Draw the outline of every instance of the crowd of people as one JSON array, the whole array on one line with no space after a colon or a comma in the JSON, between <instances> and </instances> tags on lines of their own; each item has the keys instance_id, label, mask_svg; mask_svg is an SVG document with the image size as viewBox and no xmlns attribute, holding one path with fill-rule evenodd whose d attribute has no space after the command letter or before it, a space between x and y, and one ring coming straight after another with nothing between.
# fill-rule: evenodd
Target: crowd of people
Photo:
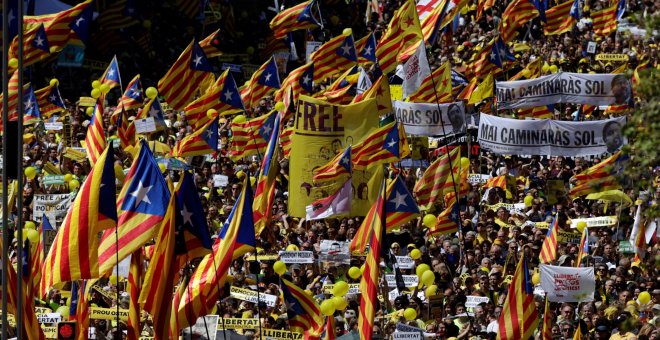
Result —
<instances>
[{"instance_id":1,"label":"crowd of people","mask_svg":"<svg viewBox=\"0 0 660 340\"><path fill-rule=\"evenodd\" d=\"M435 275L433 291L415 285L410 292L389 298L389 286L382 275L379 284L382 294L373 331L374 337L389 338L401 324L422 329L428 339L471 339L496 338L498 322L518 260L525 256L532 274L538 273L540 251L549 226L557 218L559 231L574 233L570 219L615 215L616 223L589 229L589 256L581 260L582 265L595 267L596 287L593 301L578 303L551 303L546 310L544 294L535 292L535 302L540 314L551 313L552 337L558 339L660 339L660 249L656 236L637 254L622 245L629 240L638 204L652 209L660 189L660 168L653 169L654 185L643 198L629 186L631 179L622 180L623 190L636 204L567 197L572 178L610 155L586 157L503 156L475 148L476 142L452 144L463 149L469 160L469 174L481 174L480 180L508 174L512 179L506 187L485 191L483 180L470 181L470 190L460 204L460 232L430 236L421 216L388 235L386 243L397 257L415 255L413 268L401 270L403 275L416 275L416 267L426 263ZM281 155L271 222L257 238L257 249L232 262L229 280L214 310L222 318L260 318L260 327L235 330L248 338L257 338L263 329L288 329L286 307L281 297L273 306L248 302L229 296L229 286L245 288L280 297L280 277L273 268L280 250L304 250L314 252L314 263L289 265L285 276L320 302L333 294L323 286L344 280L350 284L361 282L350 269L364 265L364 256L352 256L350 263L320 262L321 240L352 241L364 217L357 216L311 221L288 215L289 161ZM658 59L658 36L651 32L647 35L621 30L606 37L594 36L588 14L610 5L605 2L592 0L581 2L583 17L571 31L557 36L545 36L539 18L522 28L516 44L510 44L517 61L501 77L505 79L540 57L555 70L585 73L610 73L624 63L599 61L593 57L600 53L628 55L626 70L632 70L644 60L655 70ZM66 152L68 148L82 146L90 120L86 106L77 99L90 91L86 82L80 82L78 92L68 88L67 110L56 114L64 124L61 131L47 131L42 124L27 125L24 136L23 167L37 169L37 176L26 176L21 186L22 220L38 223L40 216L33 215L33 199L38 194L67 193L78 189L67 184L45 184L45 174L53 167L82 184L91 168L88 161ZM228 155L232 141L232 118L221 118L219 126L220 148L212 155L187 159L201 199L210 233L215 240L239 196L244 177L257 177L261 166L260 154L235 161ZM429 48L429 61L433 70L448 60L459 74L474 61L475 53L495 36L508 1L498 1L477 20L477 1L469 1L454 24L454 31L449 41L440 40ZM323 1L326 26L308 33L326 40L351 24L356 38L374 31L378 40L401 1L378 1L381 14L375 13L366 21L352 10L364 11L364 1L347 1L346 5ZM99 279L88 301L94 307L127 309L130 302L125 276ZM165 144L154 154L161 160L184 137L194 132L182 112L167 108L165 118L166 128L150 135L148 139ZM347 306L333 314L336 337L357 333L360 298L359 291L346 294ZM562 104L553 106L552 119L578 121L603 119L633 111L611 112L601 107L585 115L578 105ZM625 19L656 17L658 1L627 0ZM126 322L92 318L90 332L98 340L126 330ZM556 265L572 267L578 262L579 242L559 239ZM69 304L70 285L62 286L36 302L54 311ZM271 93L243 113L250 119L272 111L276 103ZM402 176L411 193L425 167L398 168L391 174ZM110 99L102 113L106 137L116 136L117 126L110 119L115 103ZM115 164L128 170L134 156L119 147L115 148ZM429 163L446 152L440 139L426 156ZM152 336L150 316L142 312L142 336ZM489 301L467 306L467 296L487 297ZM181 170L166 169L164 175L176 180L181 177ZM227 183L217 186L214 175L227 175ZM500 116L516 117L515 110L495 112ZM303 64L302 60L288 62L289 71ZM587 52L588 43L596 42L596 52ZM403 313L409 308L416 310L413 319ZM468 108L475 114L487 107ZM186 46L172 47L175 55ZM11 262L21 261L14 251ZM549 186L558 182L564 184L558 189ZM542 337L541 322L535 336ZM315 84L320 91L327 83ZM553 0L548 7L558 4Z\"/></svg>"}]
</instances>

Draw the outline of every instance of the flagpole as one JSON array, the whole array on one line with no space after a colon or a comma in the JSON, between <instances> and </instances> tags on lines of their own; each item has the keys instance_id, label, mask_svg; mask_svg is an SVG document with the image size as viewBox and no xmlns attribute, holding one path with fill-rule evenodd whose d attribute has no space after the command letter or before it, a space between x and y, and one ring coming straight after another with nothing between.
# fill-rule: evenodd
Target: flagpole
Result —
<instances>
[{"instance_id":1,"label":"flagpole","mask_svg":"<svg viewBox=\"0 0 660 340\"><path fill-rule=\"evenodd\" d=\"M7 133L3 133L2 138L2 158L3 162L2 177L2 225L4 230L8 230L8 211L8 176L7 169L8 165L7 158L7 148L8 142ZM5 231L2 235L3 252L2 261L2 284L1 305L2 311L7 311L8 282L7 277L7 273L9 266L8 252L9 248L9 233ZM3 0L2 31L3 51L8 51L9 47L9 25L8 21L9 13L9 0ZM8 66L9 57L8 53L2 53L2 87L3 93L8 94L9 71ZM9 95L4 95L2 105L4 114L2 116L3 127L6 129L9 123L8 119L9 103ZM2 324L1 328L2 334L2 339L8 339L8 313L2 313Z\"/></svg>"},{"instance_id":2,"label":"flagpole","mask_svg":"<svg viewBox=\"0 0 660 340\"><path fill-rule=\"evenodd\" d=\"M23 72L23 11L24 1L18 1L17 25L18 27L18 51L17 55L18 59L18 92L17 105L18 123L17 121L18 130L16 143L18 164L17 175L16 179L18 184L18 188L22 193L23 183L23 119L24 109ZM17 267L17 307L16 319L17 327L17 331L19 339L23 333L23 314L17 311L23 310L23 271L23 263L24 259L23 254L23 213L22 215L23 201L22 196L17 197L17 216L15 226L17 233L17 253L21 260L20 264ZM7 97L9 92L5 92ZM3 308L3 313L7 310ZM9 229L4 228L5 231Z\"/></svg>"}]
</instances>

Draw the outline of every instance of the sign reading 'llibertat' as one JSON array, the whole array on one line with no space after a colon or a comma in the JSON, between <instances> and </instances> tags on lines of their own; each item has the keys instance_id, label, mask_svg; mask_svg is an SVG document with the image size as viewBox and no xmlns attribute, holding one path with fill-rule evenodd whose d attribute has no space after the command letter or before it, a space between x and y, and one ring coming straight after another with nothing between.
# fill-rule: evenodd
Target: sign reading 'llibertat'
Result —
<instances>
[{"instance_id":1,"label":"sign reading 'llibertat'","mask_svg":"<svg viewBox=\"0 0 660 340\"><path fill-rule=\"evenodd\" d=\"M394 101L393 106L397 120L403 124L405 132L412 135L431 136L443 136L446 134L457 134L465 131L465 110L462 102L446 103L442 104L418 103L398 101Z\"/></svg>"},{"instance_id":2,"label":"sign reading 'llibertat'","mask_svg":"<svg viewBox=\"0 0 660 340\"><path fill-rule=\"evenodd\" d=\"M478 142L482 148L498 154L515 154L561 156L579 156L596 155L606 153L613 153L622 147L628 141L624 137L621 130L626 123L625 117L620 117L604 120L579 122L550 120L546 119L536 120L522 120L503 118L482 113L480 121Z\"/></svg>"},{"instance_id":3,"label":"sign reading 'llibertat'","mask_svg":"<svg viewBox=\"0 0 660 340\"><path fill-rule=\"evenodd\" d=\"M497 106L499 110L533 107L559 103L567 103L586 104L598 106L605 105L617 105L626 104L630 101L632 93L629 79L624 74L591 74L558 72L558 73L527 80L496 82Z\"/></svg>"}]
</instances>

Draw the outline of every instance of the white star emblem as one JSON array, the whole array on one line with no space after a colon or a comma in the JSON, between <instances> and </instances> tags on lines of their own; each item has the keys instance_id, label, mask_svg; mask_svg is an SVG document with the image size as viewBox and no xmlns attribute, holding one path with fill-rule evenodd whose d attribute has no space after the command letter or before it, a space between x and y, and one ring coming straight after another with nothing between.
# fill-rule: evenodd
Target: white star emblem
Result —
<instances>
[{"instance_id":1,"label":"white star emblem","mask_svg":"<svg viewBox=\"0 0 660 340\"><path fill-rule=\"evenodd\" d=\"M456 220L458 217L456 213L454 212L452 212L451 217L452 220Z\"/></svg>"},{"instance_id":2,"label":"white star emblem","mask_svg":"<svg viewBox=\"0 0 660 340\"><path fill-rule=\"evenodd\" d=\"M285 305L287 310L294 310L295 303L293 302L289 302L289 301L285 299Z\"/></svg>"},{"instance_id":3,"label":"white star emblem","mask_svg":"<svg viewBox=\"0 0 660 340\"><path fill-rule=\"evenodd\" d=\"M495 52L491 52L490 57L491 59L495 59L496 55L496 53Z\"/></svg>"},{"instance_id":4,"label":"white star emblem","mask_svg":"<svg viewBox=\"0 0 660 340\"><path fill-rule=\"evenodd\" d=\"M302 16L305 18L308 18L309 16L310 15L306 12L303 12Z\"/></svg>"},{"instance_id":5,"label":"white star emblem","mask_svg":"<svg viewBox=\"0 0 660 340\"><path fill-rule=\"evenodd\" d=\"M24 102L24 105L26 109L30 109L32 106L32 101L33 100L29 99L28 100Z\"/></svg>"},{"instance_id":6,"label":"white star emblem","mask_svg":"<svg viewBox=\"0 0 660 340\"><path fill-rule=\"evenodd\" d=\"M224 94L224 95L226 99L226 101L230 101L232 100L233 92L229 90L227 90Z\"/></svg>"},{"instance_id":7,"label":"white star emblem","mask_svg":"<svg viewBox=\"0 0 660 340\"><path fill-rule=\"evenodd\" d=\"M210 130L206 130L207 137L206 138L208 139L212 137L213 135L213 131L209 129Z\"/></svg>"},{"instance_id":8,"label":"white star emblem","mask_svg":"<svg viewBox=\"0 0 660 340\"><path fill-rule=\"evenodd\" d=\"M79 27L81 22L85 20L83 17L81 17L77 19L76 22L76 26L78 26Z\"/></svg>"},{"instance_id":9,"label":"white star emblem","mask_svg":"<svg viewBox=\"0 0 660 340\"><path fill-rule=\"evenodd\" d=\"M194 63L197 67L198 66L202 63L202 57L200 56L196 56L194 59Z\"/></svg>"},{"instance_id":10,"label":"white star emblem","mask_svg":"<svg viewBox=\"0 0 660 340\"><path fill-rule=\"evenodd\" d=\"M37 38L35 40L36 45L39 46L43 46L44 40L41 36L37 36Z\"/></svg>"},{"instance_id":11,"label":"white star emblem","mask_svg":"<svg viewBox=\"0 0 660 340\"><path fill-rule=\"evenodd\" d=\"M393 139L388 143L387 144L389 148L391 148L396 144L398 143Z\"/></svg>"},{"instance_id":12,"label":"white star emblem","mask_svg":"<svg viewBox=\"0 0 660 340\"><path fill-rule=\"evenodd\" d=\"M55 102L57 98L54 94L50 96L49 99L50 102Z\"/></svg>"},{"instance_id":13,"label":"white star emblem","mask_svg":"<svg viewBox=\"0 0 660 340\"><path fill-rule=\"evenodd\" d=\"M141 92L139 89L131 89L131 96L137 97L140 96Z\"/></svg>"},{"instance_id":14,"label":"white star emblem","mask_svg":"<svg viewBox=\"0 0 660 340\"><path fill-rule=\"evenodd\" d=\"M155 108L152 106L151 106L149 111L148 113L150 117L152 117L156 118L159 111Z\"/></svg>"},{"instance_id":15,"label":"white star emblem","mask_svg":"<svg viewBox=\"0 0 660 340\"><path fill-rule=\"evenodd\" d=\"M191 218L193 215L193 213L188 211L187 210L187 206L186 208L185 203L182 211L181 209L181 213L183 217L184 225L186 224L190 224L192 227L193 223Z\"/></svg>"},{"instance_id":16,"label":"white star emblem","mask_svg":"<svg viewBox=\"0 0 660 340\"><path fill-rule=\"evenodd\" d=\"M340 164L345 165L347 165L349 163L350 159L348 157L344 157L340 160Z\"/></svg>"},{"instance_id":17,"label":"white star emblem","mask_svg":"<svg viewBox=\"0 0 660 340\"><path fill-rule=\"evenodd\" d=\"M308 85L308 84L311 80L311 78L306 74L302 79L302 83L306 85Z\"/></svg>"},{"instance_id":18,"label":"white star emblem","mask_svg":"<svg viewBox=\"0 0 660 340\"><path fill-rule=\"evenodd\" d=\"M13 9L9 11L8 16L8 23L11 24L11 23L15 18L14 14L13 13Z\"/></svg>"},{"instance_id":19,"label":"white star emblem","mask_svg":"<svg viewBox=\"0 0 660 340\"><path fill-rule=\"evenodd\" d=\"M145 187L142 182L143 181L139 181L138 187L135 191L130 193L131 196L136 197L135 205L134 208L138 206L141 202L146 202L147 204L151 204L150 200L148 196L148 192L150 191L153 186L153 185Z\"/></svg>"},{"instance_id":20,"label":"white star emblem","mask_svg":"<svg viewBox=\"0 0 660 340\"><path fill-rule=\"evenodd\" d=\"M265 78L265 82L268 82L272 76L272 75L273 74L270 73L266 74Z\"/></svg>"},{"instance_id":21,"label":"white star emblem","mask_svg":"<svg viewBox=\"0 0 660 340\"><path fill-rule=\"evenodd\" d=\"M113 77L114 77L115 72L114 69L110 68L112 69L108 70L107 76L108 78Z\"/></svg>"},{"instance_id":22,"label":"white star emblem","mask_svg":"<svg viewBox=\"0 0 660 340\"><path fill-rule=\"evenodd\" d=\"M343 50L343 54L345 55L349 55L352 48L347 42L345 45L340 48Z\"/></svg>"},{"instance_id":23,"label":"white star emblem","mask_svg":"<svg viewBox=\"0 0 660 340\"><path fill-rule=\"evenodd\" d=\"M407 195L405 194L399 193L398 191L396 192L395 193L395 197L391 200L388 202L396 204L395 205L395 209L398 209L400 205L407 206L406 201Z\"/></svg>"},{"instance_id":24,"label":"white star emblem","mask_svg":"<svg viewBox=\"0 0 660 340\"><path fill-rule=\"evenodd\" d=\"M364 54L367 55L371 55L372 51L372 47L371 46L367 46L365 49L365 50Z\"/></svg>"},{"instance_id":25,"label":"white star emblem","mask_svg":"<svg viewBox=\"0 0 660 340\"><path fill-rule=\"evenodd\" d=\"M263 127L263 134L266 135L270 135L272 130L272 127L267 125Z\"/></svg>"}]
</instances>

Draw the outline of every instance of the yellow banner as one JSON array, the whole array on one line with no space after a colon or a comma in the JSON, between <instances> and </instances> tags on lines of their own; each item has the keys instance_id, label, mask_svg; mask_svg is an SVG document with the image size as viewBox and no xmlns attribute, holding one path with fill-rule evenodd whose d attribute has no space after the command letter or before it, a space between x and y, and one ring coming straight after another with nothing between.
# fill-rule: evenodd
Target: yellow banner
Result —
<instances>
[{"instance_id":1,"label":"yellow banner","mask_svg":"<svg viewBox=\"0 0 660 340\"><path fill-rule=\"evenodd\" d=\"M628 55L624 54L599 54L594 58L598 61L618 61L622 62L624 61L628 61L629 59Z\"/></svg>"},{"instance_id":2,"label":"yellow banner","mask_svg":"<svg viewBox=\"0 0 660 340\"><path fill-rule=\"evenodd\" d=\"M259 329L259 319L255 318L245 318L247 319L239 318L220 318L218 321L218 329L222 329L224 326L224 329Z\"/></svg>"},{"instance_id":3,"label":"yellow banner","mask_svg":"<svg viewBox=\"0 0 660 340\"><path fill-rule=\"evenodd\" d=\"M584 218L580 218L572 219L570 222L573 229L577 228L577 224L580 222L585 222L588 228L610 226L616 225L618 220L616 216L599 216L601 217Z\"/></svg>"},{"instance_id":4,"label":"yellow banner","mask_svg":"<svg viewBox=\"0 0 660 340\"><path fill-rule=\"evenodd\" d=\"M399 100L399 101L403 100L402 86L400 85L390 85L390 96L392 100Z\"/></svg>"},{"instance_id":5,"label":"yellow banner","mask_svg":"<svg viewBox=\"0 0 660 340\"><path fill-rule=\"evenodd\" d=\"M558 231L558 242L564 243L568 243L579 244L581 240L581 234L579 233L575 233L560 231Z\"/></svg>"},{"instance_id":6,"label":"yellow banner","mask_svg":"<svg viewBox=\"0 0 660 340\"><path fill-rule=\"evenodd\" d=\"M90 97L80 97L79 102L79 106L91 107L95 106L96 101L94 98Z\"/></svg>"},{"instance_id":7,"label":"yellow banner","mask_svg":"<svg viewBox=\"0 0 660 340\"><path fill-rule=\"evenodd\" d=\"M88 158L87 157L85 153L75 149L69 148L67 148L64 154L64 157L71 159L75 161L83 161Z\"/></svg>"},{"instance_id":8,"label":"yellow banner","mask_svg":"<svg viewBox=\"0 0 660 340\"><path fill-rule=\"evenodd\" d=\"M303 338L303 334L300 333L281 330L271 329L263 329L261 333L261 338L264 339L269 339L269 338L281 340L298 340Z\"/></svg>"},{"instance_id":9,"label":"yellow banner","mask_svg":"<svg viewBox=\"0 0 660 340\"><path fill-rule=\"evenodd\" d=\"M44 334L47 339L56 339L57 337L57 327L55 326L43 326L43 323L41 327L44 333Z\"/></svg>"},{"instance_id":10,"label":"yellow banner","mask_svg":"<svg viewBox=\"0 0 660 340\"><path fill-rule=\"evenodd\" d=\"M99 319L112 320L116 320L117 316L117 309L115 308L90 307L90 319ZM119 314L120 320L124 321L128 321L129 309L120 309Z\"/></svg>"},{"instance_id":11,"label":"yellow banner","mask_svg":"<svg viewBox=\"0 0 660 340\"><path fill-rule=\"evenodd\" d=\"M325 164L349 145L354 145L378 127L379 121L375 99L366 100L359 103L348 105L334 105L325 101L305 96L300 96L296 113L290 158L289 209L289 215L296 217L306 217L305 207L315 200L331 196L342 185L341 181L319 185L314 184L312 180L314 169ZM382 178L382 166L363 171L354 171L352 176L353 192L353 199L351 215L358 216L365 216L371 205L376 199ZM375 170L380 169L380 173Z\"/></svg>"}]
</instances>

